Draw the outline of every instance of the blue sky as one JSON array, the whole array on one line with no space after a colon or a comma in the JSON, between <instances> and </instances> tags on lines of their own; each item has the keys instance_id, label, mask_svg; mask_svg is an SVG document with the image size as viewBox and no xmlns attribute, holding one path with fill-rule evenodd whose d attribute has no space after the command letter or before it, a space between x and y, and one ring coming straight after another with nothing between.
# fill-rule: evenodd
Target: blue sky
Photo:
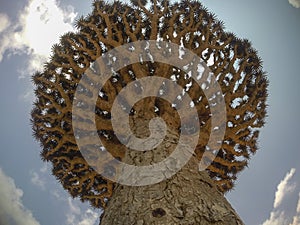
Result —
<instances>
[{"instance_id":1,"label":"blue sky","mask_svg":"<svg viewBox=\"0 0 300 225\"><path fill-rule=\"evenodd\" d=\"M39 157L40 147L32 138L29 117L33 99L33 88L30 82L30 77L35 70L39 69L50 53L51 45L57 42L60 35L73 29L72 25L76 17L87 14L91 9L91 1L67 0L59 2L51 0L8 1L0 0L0 116L0 139L1 143L0 154L0 224L19 225L51 225L55 224L70 225L93 225L99 223L98 215L100 211L89 208L89 204L84 204L77 200L72 200L51 174L49 165L41 161ZM247 1L225 0L221 3L217 0L202 0L203 4L225 22L226 30L236 33L240 38L248 38L258 51L264 62L264 68L267 72L270 81L268 105L269 103L267 124L262 130L259 143L260 149L252 158L249 167L240 174L235 189L226 196L247 225L300 225L300 205L299 201L300 185L300 147L299 116L300 76L299 72L300 56L300 0L294 0L257 0Z\"/></svg>"}]
</instances>

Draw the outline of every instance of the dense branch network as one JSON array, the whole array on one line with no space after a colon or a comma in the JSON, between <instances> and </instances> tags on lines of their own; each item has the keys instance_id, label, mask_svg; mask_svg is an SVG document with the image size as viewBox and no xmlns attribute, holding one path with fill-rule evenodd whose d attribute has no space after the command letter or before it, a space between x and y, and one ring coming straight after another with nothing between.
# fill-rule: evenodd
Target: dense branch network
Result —
<instances>
[{"instance_id":1,"label":"dense branch network","mask_svg":"<svg viewBox=\"0 0 300 225\"><path fill-rule=\"evenodd\" d=\"M32 113L32 120L34 135L40 142L43 150L41 154L43 159L53 163L53 173L73 197L79 197L83 200L89 200L94 207L104 207L112 194L114 184L97 173L86 163L77 146L72 127L72 103L77 86L84 72L91 67L96 59L115 47L128 43L140 40L161 40L175 43L189 49L202 58L214 74L221 88L225 98L227 114L226 133L220 149L216 158L207 170L222 192L226 192L232 188L237 175L247 164L250 155L256 152L257 148L258 129L264 125L267 81L262 68L262 63L249 41L237 38L234 34L225 32L222 24L197 1L183 1L171 4L168 0L154 0L147 3L140 1L133 1L129 5L118 1L107 3L103 1L95 1L93 5L93 12L88 16L77 20L77 33L68 33L62 36L59 44L54 45L52 58L46 63L42 72L36 73L33 77L36 99ZM205 149L211 130L211 118L207 100L200 86L190 77L177 68L165 64L154 62L145 62L130 65L118 71L108 80L99 94L95 110L98 133L105 148L115 157L122 160L127 149L116 137L112 128L110 110L117 95L127 84L144 76L162 76L172 80L183 87L185 91L191 98L199 116L201 134L195 152L200 161ZM161 116L172 130L180 130L180 120L174 108L159 98L151 97L133 107L130 117L132 121L140 117L147 121L156 116ZM88 122L82 119L82 130L87 136L89 131ZM92 151L96 146L87 139L86 144ZM147 104L147 111L143 108Z\"/></svg>"}]
</instances>

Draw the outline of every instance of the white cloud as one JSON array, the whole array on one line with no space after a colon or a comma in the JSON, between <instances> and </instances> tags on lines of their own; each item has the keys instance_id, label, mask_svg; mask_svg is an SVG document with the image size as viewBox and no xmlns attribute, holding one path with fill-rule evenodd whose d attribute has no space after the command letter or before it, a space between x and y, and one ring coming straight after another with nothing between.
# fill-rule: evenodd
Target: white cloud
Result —
<instances>
[{"instance_id":1,"label":"white cloud","mask_svg":"<svg viewBox=\"0 0 300 225\"><path fill-rule=\"evenodd\" d=\"M298 194L299 196L296 212L294 216L290 216L286 215L286 211L282 210L279 210L278 208L285 198L289 194L295 190L296 185L291 183L290 181L294 175L296 171L296 169L292 168L286 175L284 179L281 181L277 187L277 190L275 194L274 207L270 214L270 217L261 225L300 225L300 193Z\"/></svg>"},{"instance_id":2,"label":"white cloud","mask_svg":"<svg viewBox=\"0 0 300 225\"><path fill-rule=\"evenodd\" d=\"M300 215L296 216L293 218L293 222L289 225L300 225Z\"/></svg>"},{"instance_id":3,"label":"white cloud","mask_svg":"<svg viewBox=\"0 0 300 225\"><path fill-rule=\"evenodd\" d=\"M31 73L42 68L44 62L46 61L50 54L52 45L58 42L61 35L69 31L74 31L72 24L77 14L74 12L74 8L70 6L63 10L59 6L57 0L30 0L28 4L20 14L17 24L11 25L6 15L2 14L0 18L6 18L0 24L0 29L5 29L6 33L2 32L0 35L0 63L5 52L9 55L14 54L28 54L28 64L25 73Z\"/></svg>"},{"instance_id":4,"label":"white cloud","mask_svg":"<svg viewBox=\"0 0 300 225\"><path fill-rule=\"evenodd\" d=\"M0 13L0 33L4 31L10 24L10 22L8 16L6 14Z\"/></svg>"},{"instance_id":5,"label":"white cloud","mask_svg":"<svg viewBox=\"0 0 300 225\"><path fill-rule=\"evenodd\" d=\"M286 194L290 193L290 192L294 191L295 187L295 184L290 184L289 182L295 173L296 172L295 168L292 168L289 173L286 174L285 178L281 181L277 187L277 190L275 194L274 208L277 208L281 203Z\"/></svg>"},{"instance_id":6,"label":"white cloud","mask_svg":"<svg viewBox=\"0 0 300 225\"><path fill-rule=\"evenodd\" d=\"M32 48L34 54L45 56L49 55L51 47L54 43L59 41L59 36L68 31L73 30L73 26L69 23L73 21L76 15L71 9L67 12L60 9L55 0L31 0L29 5L21 16L20 18L23 22L23 32L17 34L17 39L25 43Z\"/></svg>"},{"instance_id":7,"label":"white cloud","mask_svg":"<svg viewBox=\"0 0 300 225\"><path fill-rule=\"evenodd\" d=\"M289 2L292 6L296 8L300 8L300 0L289 0Z\"/></svg>"},{"instance_id":8,"label":"white cloud","mask_svg":"<svg viewBox=\"0 0 300 225\"><path fill-rule=\"evenodd\" d=\"M79 205L83 203L79 202L78 204L77 200L70 198L68 198L68 202L69 210L66 216L66 224L69 225L98 225L99 223L98 218L99 220L100 214L100 212L96 212L96 211L89 208L83 211L82 210Z\"/></svg>"},{"instance_id":9,"label":"white cloud","mask_svg":"<svg viewBox=\"0 0 300 225\"><path fill-rule=\"evenodd\" d=\"M289 225L300 225L300 194L299 192L299 196L297 205L296 214L293 218L293 220L291 224Z\"/></svg>"},{"instance_id":10,"label":"white cloud","mask_svg":"<svg viewBox=\"0 0 300 225\"><path fill-rule=\"evenodd\" d=\"M264 225L283 225L287 224L286 216L285 216L284 212L280 212L276 211L275 212L271 212L270 216L271 217L262 224Z\"/></svg>"},{"instance_id":11,"label":"white cloud","mask_svg":"<svg viewBox=\"0 0 300 225\"><path fill-rule=\"evenodd\" d=\"M297 210L296 208L297 213L300 213L300 194L299 192L299 197L297 205Z\"/></svg>"},{"instance_id":12,"label":"white cloud","mask_svg":"<svg viewBox=\"0 0 300 225\"><path fill-rule=\"evenodd\" d=\"M40 224L33 216L30 210L26 209L22 202L23 191L21 189L17 188L15 184L13 179L5 174L4 173L0 167L0 182L1 186L0 191L0 225L9 225L13 224L18 225L38 225Z\"/></svg>"},{"instance_id":13,"label":"white cloud","mask_svg":"<svg viewBox=\"0 0 300 225\"><path fill-rule=\"evenodd\" d=\"M42 70L44 64L49 58L53 44L58 43L60 36L69 31L75 31L72 25L77 15L71 5L63 9L59 7L57 0L29 0L27 5L19 14L17 21L9 21L7 14L0 14L0 64L4 56L10 57L14 55L27 55L25 63L26 65L21 68L16 68L19 73L19 78L29 78L38 70ZM19 96L21 100L32 102L34 98L33 88L30 83L22 95Z\"/></svg>"}]
</instances>

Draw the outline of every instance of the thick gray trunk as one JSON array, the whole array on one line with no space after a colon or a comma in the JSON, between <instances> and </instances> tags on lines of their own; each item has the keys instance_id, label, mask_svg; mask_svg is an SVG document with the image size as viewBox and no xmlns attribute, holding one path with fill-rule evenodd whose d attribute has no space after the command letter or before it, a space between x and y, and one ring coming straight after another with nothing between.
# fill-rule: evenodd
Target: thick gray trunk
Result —
<instances>
[{"instance_id":1,"label":"thick gray trunk","mask_svg":"<svg viewBox=\"0 0 300 225\"><path fill-rule=\"evenodd\" d=\"M222 193L218 191L214 183L205 171L198 172L198 161L193 155L189 162L178 172L173 176L156 184L144 186L131 186L117 185L100 222L101 225L195 225L243 225L242 221L228 202ZM144 165L157 162L168 156L170 147L176 145L176 135L169 131L167 141L154 151L141 152L137 151L128 151L125 157L125 162L137 165ZM162 154L156 154L158 149Z\"/></svg>"},{"instance_id":2,"label":"thick gray trunk","mask_svg":"<svg viewBox=\"0 0 300 225\"><path fill-rule=\"evenodd\" d=\"M198 167L191 162L196 160L191 160L188 165L170 179L161 182L157 184L140 187L124 186L121 185L117 186L101 220L101 225L160 225L191 225L195 224L204 225L242 225L243 223L223 195L217 189L205 171L198 172L191 168Z\"/></svg>"}]
</instances>

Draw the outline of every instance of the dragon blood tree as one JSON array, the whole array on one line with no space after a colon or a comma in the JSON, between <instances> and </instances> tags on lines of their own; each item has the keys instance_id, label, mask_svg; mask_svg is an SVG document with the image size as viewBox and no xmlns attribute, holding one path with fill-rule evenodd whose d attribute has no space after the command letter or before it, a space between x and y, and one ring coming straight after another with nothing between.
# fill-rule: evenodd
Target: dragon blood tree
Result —
<instances>
[{"instance_id":1,"label":"dragon blood tree","mask_svg":"<svg viewBox=\"0 0 300 225\"><path fill-rule=\"evenodd\" d=\"M89 201L93 207L104 208L100 224L226 224L231 225L243 223L224 197L224 193L232 189L238 173L246 166L250 157L257 149L258 129L264 125L267 91L267 80L262 68L262 62L248 40L239 39L233 34L224 31L223 24L210 13L197 1L188 0L171 3L167 0L132 0L131 4L118 1L109 3L101 0L93 2L93 10L91 14L76 21L77 32L63 35L59 44L54 45L52 57L45 65L43 71L36 73L33 77L36 99L32 113L33 134L42 146L41 159L51 162L53 174L73 197L78 197L83 201ZM126 173L126 166L134 169L152 168L141 173ZM183 136L187 143L196 138L193 149L189 149L187 144L180 145ZM115 116L121 115L124 110L128 116L114 120ZM224 110L214 110L223 102ZM107 71L111 72L109 77L102 79ZM130 94L123 93L124 89L134 91ZM140 182L149 178L155 182ZM163 167L165 159L171 159ZM141 97L135 101L133 95ZM164 176L155 181L156 176ZM189 104L183 104L186 98ZM181 157L185 158L181 164Z\"/></svg>"}]
</instances>

